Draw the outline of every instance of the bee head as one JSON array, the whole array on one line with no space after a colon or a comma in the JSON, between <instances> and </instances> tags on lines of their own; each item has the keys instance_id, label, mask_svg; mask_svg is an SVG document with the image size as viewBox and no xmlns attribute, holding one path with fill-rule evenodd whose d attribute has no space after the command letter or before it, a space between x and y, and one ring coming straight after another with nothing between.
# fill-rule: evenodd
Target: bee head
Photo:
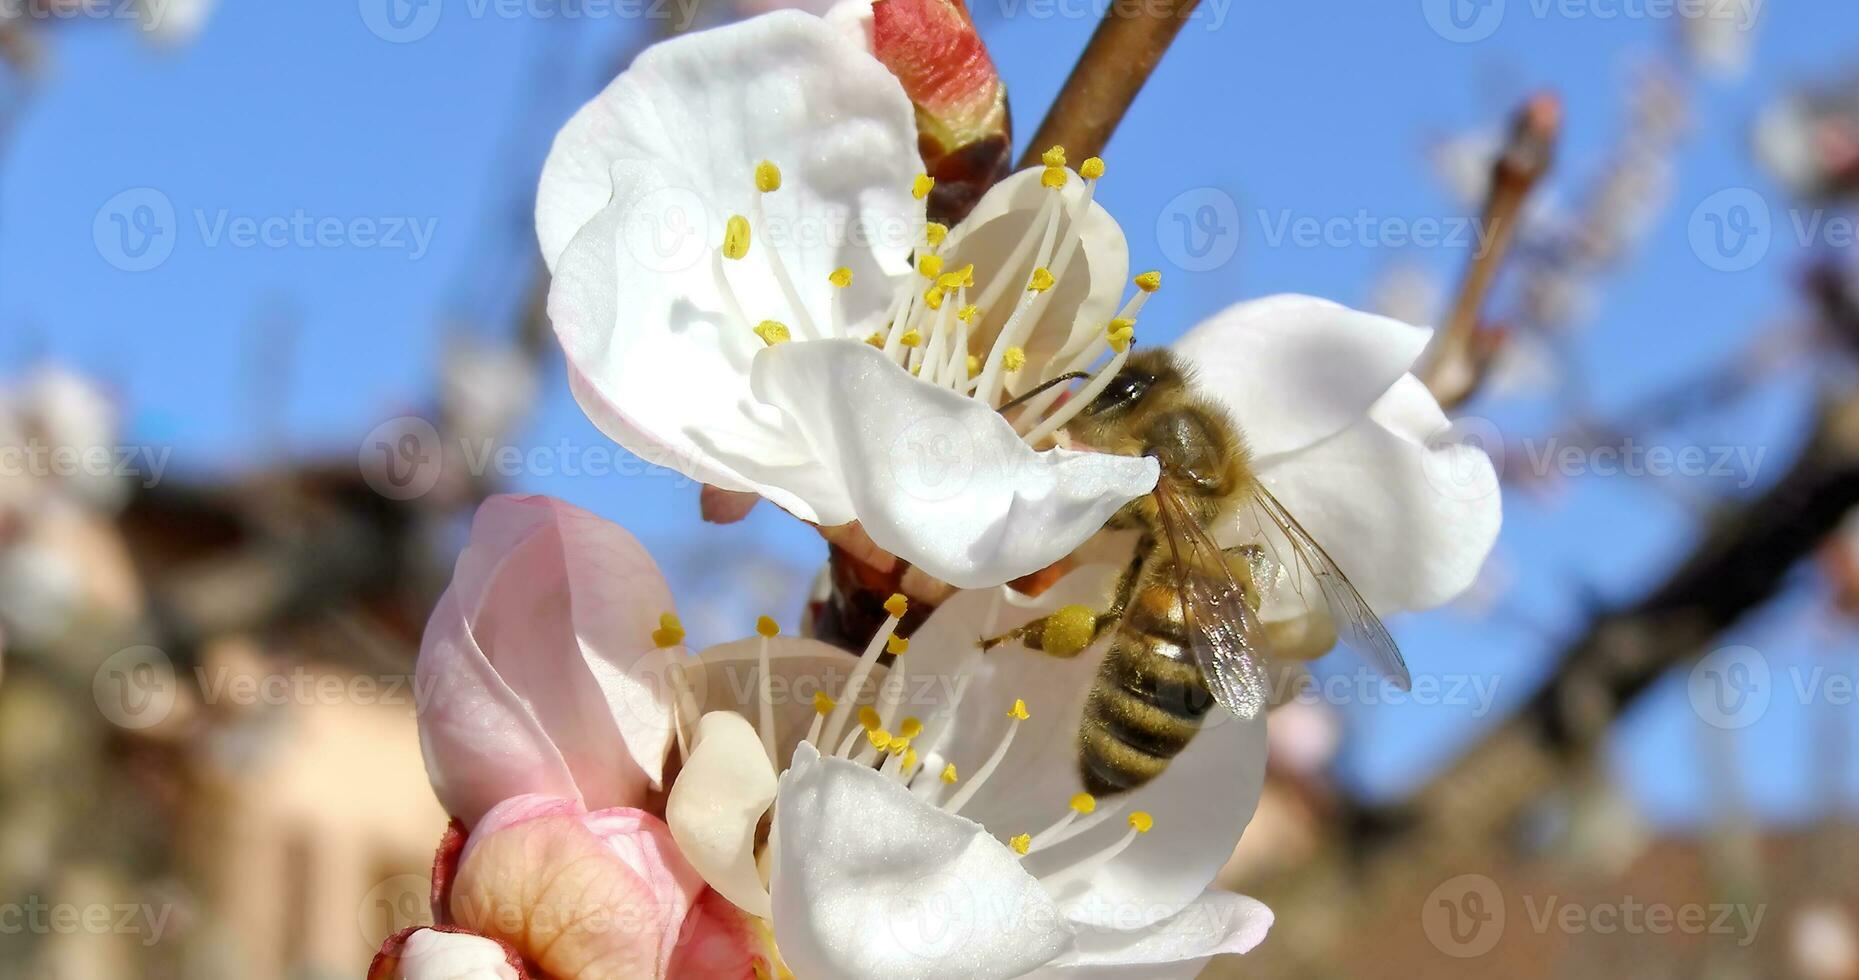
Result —
<instances>
[{"instance_id":1,"label":"bee head","mask_svg":"<svg viewBox=\"0 0 1859 980\"><path fill-rule=\"evenodd\" d=\"M1153 348L1133 354L1105 388L1081 412L1079 418L1099 425L1110 424L1133 413L1153 395L1185 384L1185 375L1166 349Z\"/></svg>"}]
</instances>

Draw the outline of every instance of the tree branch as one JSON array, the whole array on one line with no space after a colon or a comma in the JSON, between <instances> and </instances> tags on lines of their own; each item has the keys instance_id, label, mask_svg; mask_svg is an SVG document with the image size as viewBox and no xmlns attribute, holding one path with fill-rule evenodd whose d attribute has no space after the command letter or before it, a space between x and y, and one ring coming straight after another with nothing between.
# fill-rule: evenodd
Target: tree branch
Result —
<instances>
[{"instance_id":1,"label":"tree branch","mask_svg":"<svg viewBox=\"0 0 1859 980\"><path fill-rule=\"evenodd\" d=\"M1112 3L1028 146L1019 167L1038 165L1040 152L1053 145L1063 146L1076 160L1100 154L1136 96L1196 6L1199 0L1118 0Z\"/></svg>"}]
</instances>

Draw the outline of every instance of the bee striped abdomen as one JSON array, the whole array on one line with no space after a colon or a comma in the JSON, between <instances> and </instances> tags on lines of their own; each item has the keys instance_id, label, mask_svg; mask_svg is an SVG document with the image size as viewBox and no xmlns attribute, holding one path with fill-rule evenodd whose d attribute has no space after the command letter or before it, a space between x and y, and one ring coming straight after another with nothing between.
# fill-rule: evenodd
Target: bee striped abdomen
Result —
<instances>
[{"instance_id":1,"label":"bee striped abdomen","mask_svg":"<svg viewBox=\"0 0 1859 980\"><path fill-rule=\"evenodd\" d=\"M1137 788L1159 775L1197 732L1213 701L1189 647L1187 628L1178 594L1151 575L1151 581L1137 589L1106 655L1085 708L1081 732L1080 768L1087 791L1101 797Z\"/></svg>"}]
</instances>

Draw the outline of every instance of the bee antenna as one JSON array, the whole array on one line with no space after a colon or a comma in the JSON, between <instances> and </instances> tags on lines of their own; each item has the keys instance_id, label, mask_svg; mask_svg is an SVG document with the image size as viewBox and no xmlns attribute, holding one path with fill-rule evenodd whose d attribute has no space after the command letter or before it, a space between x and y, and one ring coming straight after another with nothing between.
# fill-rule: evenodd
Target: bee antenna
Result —
<instances>
[{"instance_id":1,"label":"bee antenna","mask_svg":"<svg viewBox=\"0 0 1859 980\"><path fill-rule=\"evenodd\" d=\"M1066 383L1076 379L1088 377L1089 373L1082 371L1073 371L1058 376L1042 383L1002 405L999 411L1004 413L1043 393L1054 386Z\"/></svg>"}]
</instances>

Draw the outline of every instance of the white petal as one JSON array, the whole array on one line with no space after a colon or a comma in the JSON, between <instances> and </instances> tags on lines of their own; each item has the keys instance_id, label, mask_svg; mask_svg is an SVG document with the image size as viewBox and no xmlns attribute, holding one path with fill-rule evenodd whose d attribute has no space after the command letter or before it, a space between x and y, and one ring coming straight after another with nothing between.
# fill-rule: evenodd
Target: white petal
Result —
<instances>
[{"instance_id":1,"label":"white petal","mask_svg":"<svg viewBox=\"0 0 1859 980\"><path fill-rule=\"evenodd\" d=\"M825 979L882 977L915 980L1017 977L1051 959L1067 946L1071 934L1038 882L1022 870L1016 854L974 823L921 802L897 782L869 768L821 756L803 744L781 781L771 842L776 852L772 879L775 941L796 976Z\"/></svg>"},{"instance_id":2,"label":"white petal","mask_svg":"<svg viewBox=\"0 0 1859 980\"><path fill-rule=\"evenodd\" d=\"M572 120L556 140L538 194L538 233L554 273L548 310L569 362L571 387L593 422L643 459L728 490L757 491L806 518L810 503L779 487L759 488L710 458L712 446L752 456L768 467L805 466L772 414L748 398L748 364L762 344L749 330L763 318L781 321L803 337L802 322L863 336L891 298L890 277L907 273L910 248L922 236L922 206L908 192L920 167L912 107L889 71L840 31L809 15L785 11L657 44ZM713 259L730 215L751 214L754 166L766 158L782 167L782 187L764 197L765 219L754 229L749 255L724 269L743 319L732 314L714 275ZM787 301L768 260L778 250L805 314ZM855 274L850 288L833 288L827 276L842 265Z\"/></svg>"},{"instance_id":3,"label":"white petal","mask_svg":"<svg viewBox=\"0 0 1859 980\"><path fill-rule=\"evenodd\" d=\"M1444 603L1469 588L1494 544L1501 524L1501 505L1495 469L1482 449L1464 443L1419 379L1406 375L1374 406L1371 416L1316 446L1262 465L1259 475L1286 508L1325 549L1377 613L1427 609Z\"/></svg>"},{"instance_id":4,"label":"white petal","mask_svg":"<svg viewBox=\"0 0 1859 980\"><path fill-rule=\"evenodd\" d=\"M489 938L471 934L422 929L409 934L400 955L397 980L515 980L517 973L509 964L504 948Z\"/></svg>"},{"instance_id":5,"label":"white petal","mask_svg":"<svg viewBox=\"0 0 1859 980\"><path fill-rule=\"evenodd\" d=\"M1152 459L1060 450L1033 452L997 413L969 397L914 379L871 346L854 341L780 344L757 355L754 374L755 395L783 412L797 437L823 466L803 483L815 501L832 503L818 512L819 523L835 524L858 520L874 543L939 579L965 589L993 586L1050 565L1091 537L1120 506L1152 490L1158 469ZM734 468L765 482L798 478L802 473L732 457Z\"/></svg>"},{"instance_id":6,"label":"white petal","mask_svg":"<svg viewBox=\"0 0 1859 980\"><path fill-rule=\"evenodd\" d=\"M754 851L757 824L776 795L775 771L754 728L742 716L727 712L711 712L699 721L693 752L672 787L666 806L666 821L681 853L712 888L746 912L765 919L770 915L768 893L762 886Z\"/></svg>"},{"instance_id":7,"label":"white petal","mask_svg":"<svg viewBox=\"0 0 1859 980\"><path fill-rule=\"evenodd\" d=\"M912 677L947 676L946 689L960 680L963 692L954 723L928 732L922 751L955 764L964 779L989 756L1009 725L1006 710L1016 697L1026 700L1031 718L1023 722L1001 767L961 812L985 825L1000 840L1042 829L1064 813L1071 797L1080 791L1078 732L1085 698L1095 680L1105 643L1073 659L1059 659L1009 644L976 659L969 671L957 675L958 666L984 632L997 635L1061 605L1080 603L1101 609L1107 607L1117 570L1094 566L1072 572L1035 601L999 601L982 592L960 593L938 609L912 639L910 666ZM1027 866L1042 876L1103 849L1126 834L1126 814L1137 809L1152 814L1155 827L1106 865L1085 889L1056 895L1068 919L1129 929L1168 917L1201 894L1228 856L1256 807L1262 787L1266 746L1264 717L1242 722L1216 708L1203 728L1160 777L1132 793L1098 802L1116 812L1079 836L1028 856Z\"/></svg>"},{"instance_id":8,"label":"white petal","mask_svg":"<svg viewBox=\"0 0 1859 980\"><path fill-rule=\"evenodd\" d=\"M1267 457L1308 446L1356 422L1411 366L1424 349L1432 331L1313 297L1284 294L1236 304L1198 325L1172 347L1192 362L1199 386L1227 406L1256 456Z\"/></svg>"},{"instance_id":9,"label":"white petal","mask_svg":"<svg viewBox=\"0 0 1859 980\"><path fill-rule=\"evenodd\" d=\"M1128 249L1124 234L1115 219L1094 199L1078 225L1079 251L1047 295L1040 328L1024 346L1030 366L1019 374L1014 390L1022 390L1039 379L1039 368L1060 348L1075 338L1101 332L1118 311L1124 294L1130 287ZM978 288L968 292L976 302L996 275L1012 277L999 300L985 307L970 348L985 353L1013 310L1032 271L1031 257L1019 268L1004 267L1015 246L1027 235L1042 205L1054 191L1041 185L1044 167L1034 167L1011 174L989 189L965 219L952 231L944 247L946 269L974 263ZM1085 183L1074 172L1059 193L1070 208L1083 196ZM1058 230L1061 243L1069 229L1069 223L1061 217Z\"/></svg>"},{"instance_id":10,"label":"white petal","mask_svg":"<svg viewBox=\"0 0 1859 980\"><path fill-rule=\"evenodd\" d=\"M910 203L909 184L920 168L913 109L895 78L842 28L798 11L784 10L654 44L566 124L554 142L538 187L537 234L551 268L577 233L607 205L617 189L609 174L618 161L654 161L670 165L720 221L735 213L748 214L754 165L765 158L783 167L783 187L767 199L771 220L784 215L881 219L867 229L881 229L916 212L916 232L921 230L921 206ZM903 271L902 258L917 239L903 240L891 271ZM817 270L822 287L831 265Z\"/></svg>"},{"instance_id":11,"label":"white petal","mask_svg":"<svg viewBox=\"0 0 1859 980\"><path fill-rule=\"evenodd\" d=\"M1198 976L1210 956L1246 953L1263 941L1273 921L1273 913L1258 900L1228 892L1208 891L1172 917L1142 928L1124 930L1086 927L1079 930L1075 951L1067 953L1049 967L1030 975L1041 980L1106 980L1113 977L1140 977L1147 980L1188 979Z\"/></svg>"}]
</instances>

